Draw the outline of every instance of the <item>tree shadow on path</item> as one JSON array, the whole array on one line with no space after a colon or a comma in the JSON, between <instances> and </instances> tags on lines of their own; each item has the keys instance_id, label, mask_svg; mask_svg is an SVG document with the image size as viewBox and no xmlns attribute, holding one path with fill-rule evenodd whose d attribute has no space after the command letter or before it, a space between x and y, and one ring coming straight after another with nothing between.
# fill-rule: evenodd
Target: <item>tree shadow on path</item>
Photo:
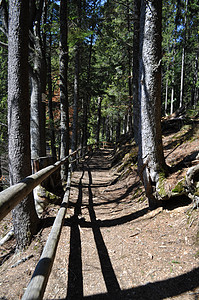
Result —
<instances>
[{"instance_id":1,"label":"tree shadow on path","mask_svg":"<svg viewBox=\"0 0 199 300\"><path fill-rule=\"evenodd\" d=\"M97 220L94 208L92 188L92 178L91 171L87 168L89 183L86 187L82 185L83 173L79 183L79 192L78 199L75 206L75 211L74 215L69 222L67 220L65 225L71 225L70 250L68 273L68 281L67 296L65 299L69 300L73 299L76 300L85 299L102 300L106 299L115 300L119 299L124 300L141 300L148 299L159 300L182 295L183 293L191 291L193 298L191 299L199 299L198 297L199 293L193 291L199 287L199 268L196 268L189 272L175 277L142 285L129 289L121 290L120 286L112 265L106 245L101 232L101 227L107 227L119 225L136 219L148 213L148 209L146 208L134 213L114 219L101 221ZM83 296L83 282L82 259L80 226L92 228L94 238L98 254L102 272L107 291L106 293L98 294L87 296ZM82 196L82 191L83 187L88 189L89 204L88 209L91 221L87 223L84 219L78 218L81 214Z\"/></svg>"},{"instance_id":2,"label":"tree shadow on path","mask_svg":"<svg viewBox=\"0 0 199 300\"><path fill-rule=\"evenodd\" d=\"M83 280L82 269L81 246L81 240L80 235L79 224L81 224L81 220L77 217L81 215L82 193L82 188L81 179L80 179L78 199L75 208L75 213L73 217L72 216L71 227L70 250L68 272L68 277L67 300L76 299L83 299ZM88 169L89 181L88 189L89 195L89 206L88 208L91 221L89 227L92 227L93 234L97 249L102 272L109 297L112 299L116 299L117 295L121 290L110 259L107 248L104 241L102 234L100 230L100 226L96 219L96 217L93 205L93 197L91 185L92 183L92 178L91 173Z\"/></svg>"},{"instance_id":3,"label":"tree shadow on path","mask_svg":"<svg viewBox=\"0 0 199 300\"><path fill-rule=\"evenodd\" d=\"M159 281L136 287L131 289L123 290L119 293L117 295L114 299L128 300L132 299L133 300L142 300L146 299L149 300L153 299L154 300L158 300L165 299L169 297L173 297L181 295L186 292L191 291L192 299L199 300L199 292L193 292L199 285L199 267L191 271L181 275L171 278L165 280ZM103 293L105 294L101 294L83 297L83 299L87 300L91 299L96 300L102 300L108 299L112 300L113 298L109 297L108 293Z\"/></svg>"},{"instance_id":4,"label":"tree shadow on path","mask_svg":"<svg viewBox=\"0 0 199 300\"><path fill-rule=\"evenodd\" d=\"M74 212L74 216L71 219L70 228L71 226L70 239L70 251L68 269L68 278L67 295L66 299L68 300L75 299L82 299L83 295L83 285L82 262L81 239L79 225L79 220L78 216L81 215L82 195L82 181L84 174L84 172L83 172L79 182L79 193Z\"/></svg>"}]
</instances>

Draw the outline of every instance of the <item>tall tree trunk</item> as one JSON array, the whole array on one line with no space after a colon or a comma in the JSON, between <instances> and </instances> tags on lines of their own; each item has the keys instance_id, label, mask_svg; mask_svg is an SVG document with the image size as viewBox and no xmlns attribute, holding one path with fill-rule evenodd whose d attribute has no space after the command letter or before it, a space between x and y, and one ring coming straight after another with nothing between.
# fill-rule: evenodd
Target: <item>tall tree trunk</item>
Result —
<instances>
[{"instance_id":1,"label":"tall tree trunk","mask_svg":"<svg viewBox=\"0 0 199 300\"><path fill-rule=\"evenodd\" d=\"M49 49L50 47L47 59L47 71L48 89L48 111L50 126L49 124L50 132L51 149L51 153L54 158L56 158L56 153L55 140L55 136L54 119L53 115L52 98L52 82L51 65L51 35L50 33Z\"/></svg>"},{"instance_id":2,"label":"tall tree trunk","mask_svg":"<svg viewBox=\"0 0 199 300\"><path fill-rule=\"evenodd\" d=\"M102 140L105 140L105 134L106 128L106 124L105 121L106 123L106 118L104 117L102 117Z\"/></svg>"},{"instance_id":3,"label":"tall tree trunk","mask_svg":"<svg viewBox=\"0 0 199 300\"><path fill-rule=\"evenodd\" d=\"M41 151L40 155L43 157L46 156L46 91L47 75L47 71L46 50L46 31L45 29L40 29L41 31L40 45L41 49L41 58L40 56L41 62L40 80L41 84L41 94L42 92L41 99L41 111L40 116L41 114L40 123L40 128L41 132L40 137L40 147ZM41 22L43 27L46 25L47 19L47 1L43 0L40 0L42 8L41 18Z\"/></svg>"},{"instance_id":4,"label":"tall tree trunk","mask_svg":"<svg viewBox=\"0 0 199 300\"><path fill-rule=\"evenodd\" d=\"M86 95L85 93L83 100L83 116L82 133L82 139L81 144L82 146L86 146L87 145L88 137L88 109L90 101L90 95Z\"/></svg>"},{"instance_id":5,"label":"tall tree trunk","mask_svg":"<svg viewBox=\"0 0 199 300\"><path fill-rule=\"evenodd\" d=\"M32 54L33 60L33 70L30 69L31 83L31 155L33 159L46 155L46 148L45 125L45 103L42 99L42 93L44 94L46 90L46 69L45 46L45 39L41 40L41 30L40 26L44 5L44 0L40 0L38 9L35 8L36 12L34 21L32 19L33 28L31 28L32 32L32 41L34 49L34 53ZM31 6L35 7L35 3L31 2Z\"/></svg>"},{"instance_id":6,"label":"tall tree trunk","mask_svg":"<svg viewBox=\"0 0 199 300\"><path fill-rule=\"evenodd\" d=\"M179 107L181 108L183 105L183 99L184 83L184 72L185 56L185 49L183 46L182 55L181 72L181 78L180 93L180 102Z\"/></svg>"},{"instance_id":7,"label":"tall tree trunk","mask_svg":"<svg viewBox=\"0 0 199 300\"><path fill-rule=\"evenodd\" d=\"M147 197L148 197L150 207L154 207L158 206L158 198L155 193L157 191L161 173L166 171L166 166L164 158L162 141L161 126L161 39L162 1L152 0L147 1L141 0L140 32L140 61L139 92L139 100L140 104L139 117L139 127L138 140L139 144L138 159L138 166L140 175L143 181Z\"/></svg>"},{"instance_id":8,"label":"tall tree trunk","mask_svg":"<svg viewBox=\"0 0 199 300\"><path fill-rule=\"evenodd\" d=\"M61 0L60 3L60 62L59 60L60 68L60 103L61 119L60 123L61 131L61 141L60 158L62 159L69 154L69 109L68 98L67 81L68 59L68 47L67 43L68 29L68 23L67 0ZM62 181L66 181L67 179L68 167L68 163L61 166L61 177Z\"/></svg>"},{"instance_id":9,"label":"tall tree trunk","mask_svg":"<svg viewBox=\"0 0 199 300\"><path fill-rule=\"evenodd\" d=\"M140 30L140 0L134 0L134 24L133 45L133 118L134 136L136 144L138 144L138 133L139 127L138 120L139 112L140 108L138 107L140 106L138 96L139 82L138 84L139 74L139 50Z\"/></svg>"},{"instance_id":10,"label":"tall tree trunk","mask_svg":"<svg viewBox=\"0 0 199 300\"><path fill-rule=\"evenodd\" d=\"M192 92L192 104L196 109L197 102L198 104L199 93L197 84L198 80L198 73L199 69L198 65L199 67L198 60L199 54L199 50L197 50L196 54L195 63L195 67L194 78Z\"/></svg>"},{"instance_id":11,"label":"tall tree trunk","mask_svg":"<svg viewBox=\"0 0 199 300\"><path fill-rule=\"evenodd\" d=\"M172 78L171 96L171 100L170 109L170 114L173 114L174 110L174 82Z\"/></svg>"},{"instance_id":12,"label":"tall tree trunk","mask_svg":"<svg viewBox=\"0 0 199 300\"><path fill-rule=\"evenodd\" d=\"M77 143L78 125L78 115L79 97L79 45L76 45L75 64L75 69L74 88L74 98L73 111L73 115L72 132L72 136L71 147L72 151L75 151L77 148Z\"/></svg>"},{"instance_id":13,"label":"tall tree trunk","mask_svg":"<svg viewBox=\"0 0 199 300\"><path fill-rule=\"evenodd\" d=\"M108 116L107 115L105 123L106 125L106 141L110 142L110 117Z\"/></svg>"},{"instance_id":14,"label":"tall tree trunk","mask_svg":"<svg viewBox=\"0 0 199 300\"><path fill-rule=\"evenodd\" d=\"M9 3L9 27L8 50L8 124L9 146L9 161L10 181L11 185L15 184L27 176L31 174L30 143L30 119L29 100L28 65L28 22L29 8L28 1L24 0L11 0ZM13 222L17 245L17 249L24 249L29 243L33 234L36 233L38 222L37 214L35 210L33 198L31 194L19 204L16 207L13 211Z\"/></svg>"},{"instance_id":15,"label":"tall tree trunk","mask_svg":"<svg viewBox=\"0 0 199 300\"><path fill-rule=\"evenodd\" d=\"M41 103L41 89L39 77L37 73L37 72L32 71L30 76L31 82L31 113L30 124L31 144L31 158L36 160L39 156L40 158L41 150L41 146L40 142L41 138L40 123Z\"/></svg>"},{"instance_id":16,"label":"tall tree trunk","mask_svg":"<svg viewBox=\"0 0 199 300\"><path fill-rule=\"evenodd\" d=\"M87 89L86 94L83 101L83 117L82 140L82 146L86 146L87 145L88 135L88 114L90 103L91 96L90 93L90 82L91 64L92 55L93 39L93 34L91 37L89 51L89 56L87 74ZM94 24L92 24L92 30L94 30ZM95 4L94 7L95 9Z\"/></svg>"},{"instance_id":17,"label":"tall tree trunk","mask_svg":"<svg viewBox=\"0 0 199 300\"><path fill-rule=\"evenodd\" d=\"M116 124L116 143L117 143L120 137L121 127L121 122L120 118L119 118Z\"/></svg>"},{"instance_id":18,"label":"tall tree trunk","mask_svg":"<svg viewBox=\"0 0 199 300\"><path fill-rule=\"evenodd\" d=\"M181 73L181 78L180 95L180 103L179 107L182 107L183 105L183 100L184 84L184 75L185 59L185 54L186 38L186 34L187 18L187 12L188 4L188 0L185 0L185 12L184 29L184 40L183 45L182 56Z\"/></svg>"},{"instance_id":19,"label":"tall tree trunk","mask_svg":"<svg viewBox=\"0 0 199 300\"><path fill-rule=\"evenodd\" d=\"M167 115L168 101L168 79L166 79L165 95L165 117Z\"/></svg>"},{"instance_id":20,"label":"tall tree trunk","mask_svg":"<svg viewBox=\"0 0 199 300\"><path fill-rule=\"evenodd\" d=\"M3 191L3 187L2 178L2 173L1 160L1 155L0 157L0 192Z\"/></svg>"},{"instance_id":21,"label":"tall tree trunk","mask_svg":"<svg viewBox=\"0 0 199 300\"><path fill-rule=\"evenodd\" d=\"M101 108L102 98L100 97L98 97L98 110L97 119L97 123L96 138L96 142L98 147L99 147L100 135L101 119Z\"/></svg>"},{"instance_id":22,"label":"tall tree trunk","mask_svg":"<svg viewBox=\"0 0 199 300\"><path fill-rule=\"evenodd\" d=\"M80 60L80 44L81 43L77 42L75 48L75 67L74 86L74 95L73 114L72 133L71 150L74 151L77 149L78 131L78 116L79 96L79 84ZM77 28L80 28L81 26L81 1L79 0L77 2L76 0L77 19Z\"/></svg>"},{"instance_id":23,"label":"tall tree trunk","mask_svg":"<svg viewBox=\"0 0 199 300\"><path fill-rule=\"evenodd\" d=\"M122 130L123 134L125 134L127 133L127 125L128 121L127 114L125 114L123 121L123 132Z\"/></svg>"},{"instance_id":24,"label":"tall tree trunk","mask_svg":"<svg viewBox=\"0 0 199 300\"><path fill-rule=\"evenodd\" d=\"M132 97L133 99L132 92L132 76L133 78L132 69L132 65L133 61L132 56L132 51L130 46L128 46L128 84L129 96L128 119L128 129L130 134L133 135L133 126L132 109ZM127 27L129 35L130 35L131 31L130 13L129 4L129 0L127 0Z\"/></svg>"}]
</instances>

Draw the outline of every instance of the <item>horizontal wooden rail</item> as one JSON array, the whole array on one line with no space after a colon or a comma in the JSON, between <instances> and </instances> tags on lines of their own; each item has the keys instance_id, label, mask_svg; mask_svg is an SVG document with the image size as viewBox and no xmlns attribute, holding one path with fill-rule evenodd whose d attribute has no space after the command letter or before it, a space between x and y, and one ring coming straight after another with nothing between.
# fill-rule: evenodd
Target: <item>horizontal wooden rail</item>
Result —
<instances>
[{"instance_id":1,"label":"horizontal wooden rail","mask_svg":"<svg viewBox=\"0 0 199 300\"><path fill-rule=\"evenodd\" d=\"M39 261L36 267L30 282L21 300L34 300L42 299L48 280L53 264L56 252L57 247L61 233L61 231L63 224L68 205L70 192L71 177L71 173L69 170L68 174L68 178L66 190L61 206L54 222L49 236Z\"/></svg>"},{"instance_id":2,"label":"horizontal wooden rail","mask_svg":"<svg viewBox=\"0 0 199 300\"><path fill-rule=\"evenodd\" d=\"M39 184L50 175L59 168L62 163L61 160L53 165L47 167L41 170L34 174L27 177L20 182L8 188L0 193L0 221L24 198Z\"/></svg>"},{"instance_id":3,"label":"horizontal wooden rail","mask_svg":"<svg viewBox=\"0 0 199 300\"><path fill-rule=\"evenodd\" d=\"M75 161L79 161L81 158L85 157L87 152L91 151L97 147L95 143L86 147L80 148L75 151L60 161L41 170L34 174L27 177L23 180L0 193L0 221L23 199L39 184L59 168L63 164L67 161L71 162L70 163L66 189L61 206L53 224L51 231L39 261L36 267L32 277L28 286L21 300L31 300L42 299L45 291L48 280L53 264L64 221L65 216L67 209L69 201L71 180L71 163ZM70 158L74 156L75 154L75 159L71 160ZM81 153L79 156L79 152Z\"/></svg>"},{"instance_id":4,"label":"horizontal wooden rail","mask_svg":"<svg viewBox=\"0 0 199 300\"><path fill-rule=\"evenodd\" d=\"M72 157L82 150L81 148L78 149L70 154L60 161L59 161L54 164L44 168L40 170L34 174L27 177L18 183L12 186L1 192L0 193L0 221L22 200L38 185L50 175L54 172L63 164ZM74 161L77 159L76 157Z\"/></svg>"}]
</instances>

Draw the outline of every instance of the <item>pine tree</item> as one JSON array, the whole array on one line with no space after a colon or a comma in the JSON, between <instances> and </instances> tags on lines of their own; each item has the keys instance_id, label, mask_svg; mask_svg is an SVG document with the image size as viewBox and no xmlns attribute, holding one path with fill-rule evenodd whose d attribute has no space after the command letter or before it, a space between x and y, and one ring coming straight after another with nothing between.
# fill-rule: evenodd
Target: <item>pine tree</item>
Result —
<instances>
[{"instance_id":1,"label":"pine tree","mask_svg":"<svg viewBox=\"0 0 199 300\"><path fill-rule=\"evenodd\" d=\"M29 40L28 35L28 22L29 8L27 0L11 0L9 3L9 25L8 48L8 126L9 148L9 159L10 181L11 185L15 184L27 176L31 174L30 155L30 112L28 98L29 100L28 63L28 44ZM24 249L29 243L33 234L37 231L38 220L35 209L32 195L30 195L19 204L16 207L13 211L13 223L18 249Z\"/></svg>"}]
</instances>

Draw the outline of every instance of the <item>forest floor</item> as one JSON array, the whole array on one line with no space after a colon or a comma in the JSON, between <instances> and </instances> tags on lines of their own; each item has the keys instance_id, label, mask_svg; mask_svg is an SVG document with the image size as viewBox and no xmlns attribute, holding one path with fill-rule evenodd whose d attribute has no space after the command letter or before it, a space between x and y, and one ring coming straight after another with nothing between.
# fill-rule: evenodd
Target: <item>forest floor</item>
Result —
<instances>
[{"instance_id":1,"label":"forest floor","mask_svg":"<svg viewBox=\"0 0 199 300\"><path fill-rule=\"evenodd\" d=\"M182 197L167 203L162 207L152 211L148 210L148 204L135 166L131 166L127 176L122 176L118 179L118 169L111 167L114 152L110 149L100 149L84 165L82 169L73 173L69 208L65 220L54 264L43 299L170 299L199 299L199 209L192 210L193 205L189 200ZM29 248L22 253L15 253L15 239L10 240L0 247L0 299L16 300L21 298L30 279L50 231L53 220L58 210L58 206L50 205L47 210L41 230L34 238ZM174 167L174 173L169 177L171 186L178 180L184 176L188 168L194 163L199 163L195 159L199 151L199 130L184 126L180 131L166 131L163 137L166 161L169 165ZM0 235L6 234L11 225L11 218L9 214L0 224Z\"/></svg>"}]
</instances>

